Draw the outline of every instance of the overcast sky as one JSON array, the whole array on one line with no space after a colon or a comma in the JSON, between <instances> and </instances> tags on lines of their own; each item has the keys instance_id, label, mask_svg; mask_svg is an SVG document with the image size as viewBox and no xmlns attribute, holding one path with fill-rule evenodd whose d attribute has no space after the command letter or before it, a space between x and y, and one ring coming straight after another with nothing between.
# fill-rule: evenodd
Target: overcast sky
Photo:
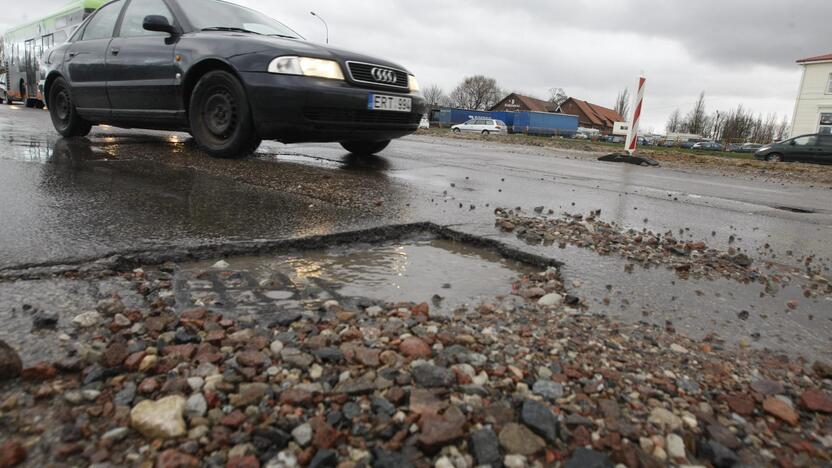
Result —
<instances>
[{"instance_id":1,"label":"overcast sky","mask_svg":"<svg viewBox=\"0 0 832 468\"><path fill-rule=\"evenodd\" d=\"M331 44L395 60L416 73L422 85L438 84L448 92L466 75L483 74L496 78L503 89L545 98L552 87L564 88L568 95L612 108L617 92L627 86L633 88L640 71L649 78L643 119L647 128L663 131L667 117L676 107L686 113L701 91L705 91L708 110L727 109L741 103L758 113L774 113L791 118L800 77L796 59L832 52L832 0L521 0L453 0L368 0L360 1L328 0L287 1L236 0L241 4L258 9L290 26L311 41L324 42L324 27L308 12L313 9L330 23ZM47 13L66 2L61 0L0 0L0 30Z\"/></svg>"}]
</instances>

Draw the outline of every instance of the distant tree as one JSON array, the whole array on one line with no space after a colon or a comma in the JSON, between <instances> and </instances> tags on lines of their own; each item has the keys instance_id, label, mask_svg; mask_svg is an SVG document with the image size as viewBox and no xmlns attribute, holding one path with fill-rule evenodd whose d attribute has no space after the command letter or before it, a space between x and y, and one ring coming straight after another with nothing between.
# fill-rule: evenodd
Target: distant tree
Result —
<instances>
[{"instance_id":1,"label":"distant tree","mask_svg":"<svg viewBox=\"0 0 832 468\"><path fill-rule=\"evenodd\" d=\"M774 139L778 141L785 139L789 137L789 122L785 116L782 121L778 125L774 133ZM765 143L770 143L768 142L762 142Z\"/></svg>"},{"instance_id":2,"label":"distant tree","mask_svg":"<svg viewBox=\"0 0 832 468\"><path fill-rule=\"evenodd\" d=\"M7 73L5 68L6 66L5 45L5 44L2 36L0 36L0 75Z\"/></svg>"},{"instance_id":3,"label":"distant tree","mask_svg":"<svg viewBox=\"0 0 832 468\"><path fill-rule=\"evenodd\" d=\"M450 96L450 100L455 107L474 110L488 110L499 102L504 96L495 79L479 75L467 77L453 90Z\"/></svg>"},{"instance_id":4,"label":"distant tree","mask_svg":"<svg viewBox=\"0 0 832 468\"><path fill-rule=\"evenodd\" d=\"M429 107L433 108L441 106L445 104L447 100L447 98L443 90L440 86L434 84L425 88L423 92L426 101Z\"/></svg>"},{"instance_id":5,"label":"distant tree","mask_svg":"<svg viewBox=\"0 0 832 468\"><path fill-rule=\"evenodd\" d=\"M548 101L553 103L559 106L568 99L568 95L565 92L563 88L559 88L555 87L556 88L550 88L549 93L549 97Z\"/></svg>"},{"instance_id":6,"label":"distant tree","mask_svg":"<svg viewBox=\"0 0 832 468\"><path fill-rule=\"evenodd\" d=\"M614 109L618 114L622 116L626 119L629 119L629 107L630 95L629 88L625 88L623 91L619 92Z\"/></svg>"},{"instance_id":7,"label":"distant tree","mask_svg":"<svg viewBox=\"0 0 832 468\"><path fill-rule=\"evenodd\" d=\"M666 125L666 131L669 133L677 133L681 131L683 123L680 111L676 108L670 116Z\"/></svg>"},{"instance_id":8,"label":"distant tree","mask_svg":"<svg viewBox=\"0 0 832 468\"><path fill-rule=\"evenodd\" d=\"M687 133L698 134L703 134L708 126L708 117L706 113L705 100L705 94L703 90L700 95L694 107L688 114L684 122L684 128Z\"/></svg>"}]
</instances>

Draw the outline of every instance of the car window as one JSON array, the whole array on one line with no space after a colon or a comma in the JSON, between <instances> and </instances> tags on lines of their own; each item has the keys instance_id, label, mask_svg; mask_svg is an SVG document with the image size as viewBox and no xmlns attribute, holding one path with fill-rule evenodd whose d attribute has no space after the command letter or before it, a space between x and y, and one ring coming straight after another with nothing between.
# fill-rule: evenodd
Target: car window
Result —
<instances>
[{"instance_id":1,"label":"car window","mask_svg":"<svg viewBox=\"0 0 832 468\"><path fill-rule=\"evenodd\" d=\"M502 121L496 121L497 125L502 126L506 126L506 124Z\"/></svg>"},{"instance_id":2,"label":"car window","mask_svg":"<svg viewBox=\"0 0 832 468\"><path fill-rule=\"evenodd\" d=\"M802 136L804 137L799 137L794 139L794 143L792 143L796 146L810 146L815 145L816 141L816 137L814 136Z\"/></svg>"},{"instance_id":3,"label":"car window","mask_svg":"<svg viewBox=\"0 0 832 468\"><path fill-rule=\"evenodd\" d=\"M126 9L120 30L119 37L126 37L155 36L168 36L163 32L149 31L145 30L143 26L145 17L151 15L165 16L170 24L174 24L174 19L172 14L165 4L163 0L132 0Z\"/></svg>"},{"instance_id":4,"label":"car window","mask_svg":"<svg viewBox=\"0 0 832 468\"><path fill-rule=\"evenodd\" d=\"M285 25L258 12L250 9L222 1L214 0L179 0L179 5L193 27L199 29L224 28L240 28L260 34L286 37L291 38L301 38L301 36Z\"/></svg>"},{"instance_id":5,"label":"car window","mask_svg":"<svg viewBox=\"0 0 832 468\"><path fill-rule=\"evenodd\" d=\"M104 39L112 37L117 20L123 5L123 1L118 1L106 5L97 11L86 27L81 40L83 41L100 39Z\"/></svg>"}]
</instances>

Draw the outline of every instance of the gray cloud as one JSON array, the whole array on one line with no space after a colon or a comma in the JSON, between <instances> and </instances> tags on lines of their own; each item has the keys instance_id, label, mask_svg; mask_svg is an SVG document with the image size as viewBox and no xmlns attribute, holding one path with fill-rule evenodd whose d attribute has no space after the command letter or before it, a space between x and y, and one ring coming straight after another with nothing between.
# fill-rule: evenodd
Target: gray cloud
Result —
<instances>
[{"instance_id":1,"label":"gray cloud","mask_svg":"<svg viewBox=\"0 0 832 468\"><path fill-rule=\"evenodd\" d=\"M324 42L323 26L308 13L312 8L329 21L333 44L383 56L398 61L416 72L423 83L436 83L449 90L466 75L485 74L495 77L504 88L544 97L549 87L557 86L578 97L611 107L618 89L633 85L638 74L644 70L650 80L644 118L649 125L661 130L667 115L678 106L684 112L702 89L707 92L709 109L726 108L742 103L758 112L790 116L799 80L799 69L794 62L798 58L832 51L832 28L828 27L832 4L829 0L695 0L574 0L568 3L548 0L525 0L514 2L499 0L421 0L417 2L374 0L347 3L342 0L313 0L301 3L257 0L235 0L262 11L290 25L310 40ZM26 8L31 19L64 3L60 0L40 0ZM0 28L21 21L20 14L0 16ZM0 12L16 11L17 1L0 0Z\"/></svg>"}]
</instances>

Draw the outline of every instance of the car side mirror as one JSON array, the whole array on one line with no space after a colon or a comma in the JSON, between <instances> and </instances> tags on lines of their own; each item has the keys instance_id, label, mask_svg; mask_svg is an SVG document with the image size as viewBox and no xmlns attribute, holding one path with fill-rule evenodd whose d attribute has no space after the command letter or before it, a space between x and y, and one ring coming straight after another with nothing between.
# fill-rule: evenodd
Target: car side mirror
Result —
<instances>
[{"instance_id":1,"label":"car side mirror","mask_svg":"<svg viewBox=\"0 0 832 468\"><path fill-rule=\"evenodd\" d=\"M166 17L159 15L149 15L144 17L143 25L143 29L150 31L161 32L167 33L171 35L176 35L179 33L173 24L172 26Z\"/></svg>"}]
</instances>

